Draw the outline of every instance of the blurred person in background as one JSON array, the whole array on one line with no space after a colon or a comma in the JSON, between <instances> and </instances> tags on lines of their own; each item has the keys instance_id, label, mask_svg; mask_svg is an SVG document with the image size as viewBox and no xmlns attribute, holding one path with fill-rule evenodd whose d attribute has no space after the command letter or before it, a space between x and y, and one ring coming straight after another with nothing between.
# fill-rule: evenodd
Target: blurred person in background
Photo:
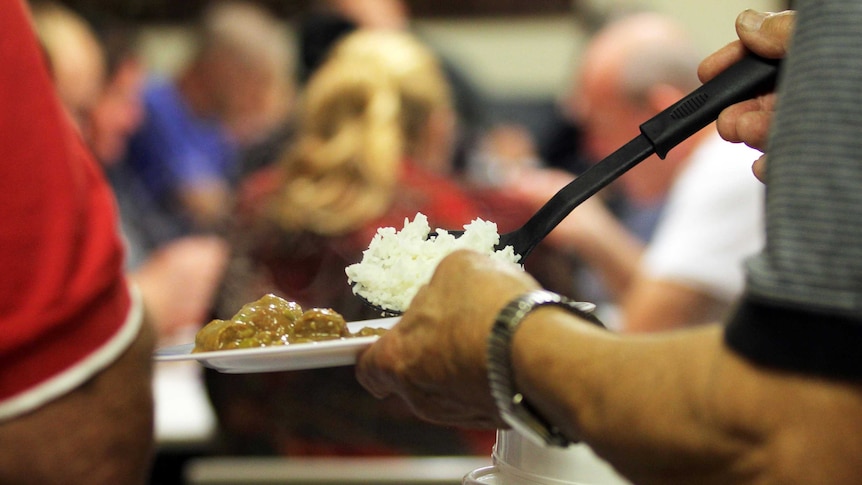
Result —
<instances>
[{"instance_id":1,"label":"blurred person in background","mask_svg":"<svg viewBox=\"0 0 862 485\"><path fill-rule=\"evenodd\" d=\"M504 230L521 223L527 214L515 207L506 212L467 191L439 165L451 152L457 122L447 81L436 56L412 34L397 30L359 29L344 37L306 83L298 113L296 137L277 164L249 176L242 187L236 225L232 231L233 253L216 311L216 318L229 318L243 305L271 292L298 303L305 309L316 307L332 308L350 321L380 317L378 311L364 305L352 292L344 272L347 265L358 262L379 227L400 227L420 211L427 216L432 227L459 228L478 217L497 222ZM391 455L488 454L494 439L493 433L466 433L417 421L396 401L375 402L355 381L352 368L339 368L239 376L207 372L208 388L225 435L224 444L229 452L298 455ZM541 250L537 250L534 262L542 261Z\"/></svg>"},{"instance_id":2,"label":"blurred person in background","mask_svg":"<svg viewBox=\"0 0 862 485\"><path fill-rule=\"evenodd\" d=\"M145 188L163 211L173 229L168 234L150 233L150 248L157 247L178 234L219 230L229 216L233 200L233 193L240 174L240 150L264 138L283 122L290 109L291 91L290 54L286 35L278 21L264 8L249 2L221 2L210 5L203 13L196 28L195 51L189 62L172 78L152 78L144 90L145 114L143 123L131 139L127 161L143 182Z\"/></svg>"},{"instance_id":3,"label":"blurred person in background","mask_svg":"<svg viewBox=\"0 0 862 485\"><path fill-rule=\"evenodd\" d=\"M409 31L416 35L422 36L415 32L411 23L411 12L408 3L402 0L313 0L306 12L299 18L297 26L298 62L298 78L302 84L326 58L331 48L340 38L356 29L372 29ZM488 99L470 77L470 72L452 61L442 52L434 50L449 84L458 120L455 143L449 148L452 152L437 168L449 172L461 172L467 167L467 158L489 123Z\"/></svg>"},{"instance_id":4,"label":"blurred person in background","mask_svg":"<svg viewBox=\"0 0 862 485\"><path fill-rule=\"evenodd\" d=\"M297 70L300 82L305 83L319 66L326 60L332 47L344 36L357 29L409 30L410 26L410 15L409 8L402 0L357 0L353 1L333 0L314 0L299 19L297 37L299 49L299 59Z\"/></svg>"},{"instance_id":5,"label":"blurred person in background","mask_svg":"<svg viewBox=\"0 0 862 485\"><path fill-rule=\"evenodd\" d=\"M123 254L111 192L99 168L61 104L24 2L17 0L1 0L0 5L0 55L6 67L0 71L0 145L5 158L0 179L0 204L5 212L0 222L0 244L2 248L0 290L0 437L0 482L11 484L145 484L153 450L151 375L151 357L154 340L152 327L144 320L141 299L123 275Z\"/></svg>"},{"instance_id":6,"label":"blurred person in background","mask_svg":"<svg viewBox=\"0 0 862 485\"><path fill-rule=\"evenodd\" d=\"M759 151L721 140L712 124L675 147L663 160L654 155L622 176L615 184L623 196L623 208L615 215L596 197L576 208L548 237L546 242L580 257L596 280L587 279L579 287L598 286L619 309L618 318L607 317L609 322L625 331L648 331L713 321L724 316L744 285L743 261L763 246L763 187L750 177L750 162L760 156ZM630 14L611 23L597 33L587 47L567 104L581 124L585 150L593 160L600 160L639 134L640 125L700 85L695 72L700 57L687 33L673 21L653 12ZM512 190L536 208L544 203L572 178L565 171L523 171L512 181ZM606 298L599 292L586 298Z\"/></svg>"},{"instance_id":7,"label":"blurred person in background","mask_svg":"<svg viewBox=\"0 0 862 485\"><path fill-rule=\"evenodd\" d=\"M36 1L30 2L33 25L48 61L48 66L55 85L56 93L78 130L84 135L89 131L90 123L89 114L97 102L105 86L107 73L106 61L103 50L90 25L81 17L67 7L52 1Z\"/></svg>"},{"instance_id":8,"label":"blurred person in background","mask_svg":"<svg viewBox=\"0 0 862 485\"><path fill-rule=\"evenodd\" d=\"M297 121L297 135L277 164L249 176L242 187L237 225L232 231L233 252L216 312L218 318L229 318L244 304L272 291L307 308L333 308L349 321L379 317L378 313L355 298L345 276L344 267L358 260L379 226L399 226L422 211L436 227L461 227L480 213L480 208L454 181L427 167L425 162L449 155L455 127L449 87L434 55L407 32L359 29L343 38L306 84ZM249 375L207 374L208 389L222 428L226 452L296 455L415 455L485 453L493 442L492 434L473 435L420 422L396 402L376 402L356 382L351 368L338 368Z\"/></svg>"},{"instance_id":9,"label":"blurred person in background","mask_svg":"<svg viewBox=\"0 0 862 485\"><path fill-rule=\"evenodd\" d=\"M525 136L526 132L510 125L498 127L491 123L492 102L472 80L468 69L456 63L413 29L410 5L402 0L315 0L299 19L297 29L299 79L302 84L326 59L333 45L346 35L357 29L410 32L431 48L440 64L447 81L455 112L454 142L446 145L446 150L436 150L435 160L425 157L424 165L441 174L454 177L471 192L471 196L493 213L501 233L516 228L531 215L529 208L500 190L498 172L493 169L479 175L475 173L475 159L488 151L485 145L494 145L495 158L505 151L507 160L516 168L522 165L534 166L541 163L534 154L535 147L531 138ZM544 282L554 287L573 291L579 282L571 281L569 273L577 267L576 259L548 245L540 245L538 251L542 256L535 255L530 259L531 270L542 276Z\"/></svg>"},{"instance_id":10,"label":"blurred person in background","mask_svg":"<svg viewBox=\"0 0 862 485\"><path fill-rule=\"evenodd\" d=\"M153 203L139 187L139 181L122 161L130 135L140 126L143 115L142 92L146 71L134 48L134 34L129 27L112 18L102 15L83 16L56 2L33 3L32 15L40 38L50 61L58 94L86 142L111 182L120 213L120 222L126 247L126 266L128 275L141 291L148 318L155 326L161 338L169 339L175 334L196 328L207 316L227 258L227 245L220 237L206 235L180 237L147 254L139 248L139 234L155 219L150 212Z\"/></svg>"}]
</instances>

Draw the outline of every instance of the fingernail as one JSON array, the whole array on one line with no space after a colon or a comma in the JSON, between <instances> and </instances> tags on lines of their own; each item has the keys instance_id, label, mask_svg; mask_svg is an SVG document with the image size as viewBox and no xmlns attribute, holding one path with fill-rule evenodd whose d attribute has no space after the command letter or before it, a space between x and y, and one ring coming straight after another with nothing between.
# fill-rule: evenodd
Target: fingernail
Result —
<instances>
[{"instance_id":1,"label":"fingernail","mask_svg":"<svg viewBox=\"0 0 862 485\"><path fill-rule=\"evenodd\" d=\"M737 23L742 30L753 32L759 30L768 14L751 9L747 9L738 16Z\"/></svg>"}]
</instances>

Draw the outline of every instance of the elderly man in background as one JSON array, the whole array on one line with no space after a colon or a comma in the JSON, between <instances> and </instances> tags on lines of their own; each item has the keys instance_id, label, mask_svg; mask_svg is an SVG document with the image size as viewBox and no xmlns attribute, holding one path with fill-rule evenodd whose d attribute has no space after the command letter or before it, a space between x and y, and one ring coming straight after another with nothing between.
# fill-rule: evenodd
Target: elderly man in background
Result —
<instances>
[{"instance_id":1,"label":"elderly man in background","mask_svg":"<svg viewBox=\"0 0 862 485\"><path fill-rule=\"evenodd\" d=\"M198 27L194 55L172 79L152 79L145 91L146 117L142 126L131 140L127 161L140 176L151 197L158 203L174 232L181 234L218 229L224 224L232 206L232 194L240 172L240 149L268 135L287 115L291 96L289 43L285 33L276 19L265 9L252 3L228 2L214 4L204 12ZM177 234L169 232L165 234L149 234L151 247L156 247Z\"/></svg>"}]
</instances>

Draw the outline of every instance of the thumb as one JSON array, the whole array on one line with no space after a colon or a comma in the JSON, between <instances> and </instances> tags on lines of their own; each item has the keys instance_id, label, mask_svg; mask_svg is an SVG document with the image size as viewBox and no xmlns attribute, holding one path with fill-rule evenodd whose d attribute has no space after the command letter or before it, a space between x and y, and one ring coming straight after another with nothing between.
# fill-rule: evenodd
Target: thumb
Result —
<instances>
[{"instance_id":1,"label":"thumb","mask_svg":"<svg viewBox=\"0 0 862 485\"><path fill-rule=\"evenodd\" d=\"M737 34L745 46L754 53L767 58L782 58L786 55L794 28L796 17L796 12L790 10L777 13L765 13L749 9L742 12L736 19L736 28Z\"/></svg>"}]
</instances>

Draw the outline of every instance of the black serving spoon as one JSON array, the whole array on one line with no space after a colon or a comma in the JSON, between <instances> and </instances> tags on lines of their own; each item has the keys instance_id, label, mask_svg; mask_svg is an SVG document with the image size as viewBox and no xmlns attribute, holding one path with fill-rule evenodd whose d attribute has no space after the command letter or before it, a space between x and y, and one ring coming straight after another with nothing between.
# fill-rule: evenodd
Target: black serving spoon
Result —
<instances>
[{"instance_id":1,"label":"black serving spoon","mask_svg":"<svg viewBox=\"0 0 862 485\"><path fill-rule=\"evenodd\" d=\"M610 155L588 169L559 191L521 227L514 231L501 235L497 250L511 245L523 262L536 246L577 206L652 154L656 154L663 159L671 149L715 120L724 108L769 91L774 87L777 77L779 61L748 55L697 89L640 126L640 134ZM357 294L367 304L387 315L397 315L402 312L379 307ZM457 237L464 231L447 231Z\"/></svg>"}]
</instances>

